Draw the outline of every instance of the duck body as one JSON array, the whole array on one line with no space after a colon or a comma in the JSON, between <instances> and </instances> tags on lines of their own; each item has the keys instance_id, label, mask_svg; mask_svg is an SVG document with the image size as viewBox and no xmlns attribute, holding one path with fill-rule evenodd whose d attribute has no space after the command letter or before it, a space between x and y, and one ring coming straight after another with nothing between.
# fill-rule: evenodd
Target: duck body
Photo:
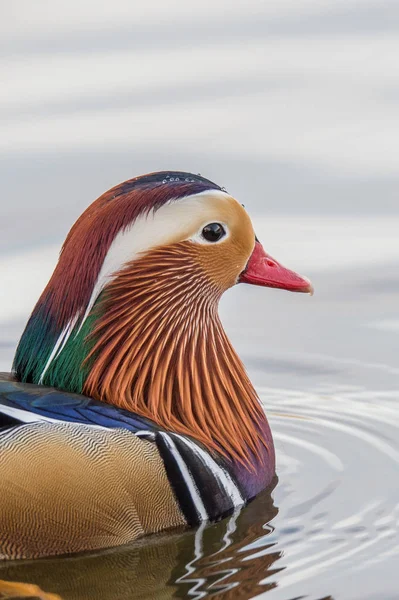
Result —
<instances>
[{"instance_id":1,"label":"duck body","mask_svg":"<svg viewBox=\"0 0 399 600\"><path fill-rule=\"evenodd\" d=\"M67 237L56 270L33 311L17 350L11 375L0 375L0 559L31 558L122 545L142 536L169 528L219 520L247 502L270 484L275 472L274 446L268 422L243 366L229 342L217 315L218 301L224 290L239 282L310 292L310 282L281 266L264 252L253 231L249 217L240 204L219 186L199 176L177 172L161 172L130 180L105 193L84 212Z\"/></svg>"},{"instance_id":2,"label":"duck body","mask_svg":"<svg viewBox=\"0 0 399 600\"><path fill-rule=\"evenodd\" d=\"M204 521L214 521L226 516L244 504L268 485L274 474L274 462L269 460L264 466L250 472L216 454L211 455L201 444L186 436L165 431L150 420L123 409L77 394L61 392L53 388L14 381L4 373L0 378L0 448L1 466L0 559L34 558L46 555L63 554L126 544L141 536L177 526L194 526ZM263 432L271 443L270 428Z\"/></svg>"}]
</instances>

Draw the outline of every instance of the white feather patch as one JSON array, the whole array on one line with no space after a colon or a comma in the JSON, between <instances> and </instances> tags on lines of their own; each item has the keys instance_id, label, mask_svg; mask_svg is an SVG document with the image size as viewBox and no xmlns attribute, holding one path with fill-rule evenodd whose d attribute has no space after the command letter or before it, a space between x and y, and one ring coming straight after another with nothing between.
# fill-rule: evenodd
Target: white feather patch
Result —
<instances>
[{"instance_id":1,"label":"white feather patch","mask_svg":"<svg viewBox=\"0 0 399 600\"><path fill-rule=\"evenodd\" d=\"M166 433L160 431L159 435L161 436L168 447L175 460L177 465L184 480L198 515L201 521L205 521L209 519L207 512L199 491L183 459L170 436Z\"/></svg>"}]
</instances>

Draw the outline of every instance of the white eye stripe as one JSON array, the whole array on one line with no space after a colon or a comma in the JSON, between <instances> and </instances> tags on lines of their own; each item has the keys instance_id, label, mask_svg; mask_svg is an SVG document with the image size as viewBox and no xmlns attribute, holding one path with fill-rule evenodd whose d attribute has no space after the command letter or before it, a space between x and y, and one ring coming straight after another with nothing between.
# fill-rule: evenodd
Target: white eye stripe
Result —
<instances>
[{"instance_id":1,"label":"white eye stripe","mask_svg":"<svg viewBox=\"0 0 399 600\"><path fill-rule=\"evenodd\" d=\"M200 234L205 225L211 221L205 214L210 210L203 201L210 197L216 200L220 197L224 200L237 201L222 192L214 191L205 192L184 198L178 201L170 202L154 212L138 217L130 227L120 232L115 238L108 252L101 269L90 300L80 325L82 326L95 302L102 290L113 278L114 274L128 262L154 247L168 243L175 237L197 217L203 213L204 220L199 229ZM203 240L194 240L198 243L210 243ZM222 223L225 228L227 234L227 226Z\"/></svg>"}]
</instances>

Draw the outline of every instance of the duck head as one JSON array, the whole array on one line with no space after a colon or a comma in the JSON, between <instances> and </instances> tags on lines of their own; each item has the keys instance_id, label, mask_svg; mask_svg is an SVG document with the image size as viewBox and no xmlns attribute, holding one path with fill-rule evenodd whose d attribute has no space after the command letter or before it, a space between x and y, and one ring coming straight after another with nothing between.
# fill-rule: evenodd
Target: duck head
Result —
<instances>
[{"instance_id":1,"label":"duck head","mask_svg":"<svg viewBox=\"0 0 399 600\"><path fill-rule=\"evenodd\" d=\"M148 417L166 429L192 436L208 448L244 465L251 463L251 457L268 454L274 471L273 444L265 416L243 366L226 336L218 316L218 302L224 291L240 282L303 292L313 291L308 280L283 267L267 254L256 237L249 217L243 206L222 188L200 176L178 172L160 172L132 179L113 188L96 200L79 218L66 238L55 270L32 314L19 344L14 362L15 375L22 381L49 385L90 396Z\"/></svg>"}]
</instances>

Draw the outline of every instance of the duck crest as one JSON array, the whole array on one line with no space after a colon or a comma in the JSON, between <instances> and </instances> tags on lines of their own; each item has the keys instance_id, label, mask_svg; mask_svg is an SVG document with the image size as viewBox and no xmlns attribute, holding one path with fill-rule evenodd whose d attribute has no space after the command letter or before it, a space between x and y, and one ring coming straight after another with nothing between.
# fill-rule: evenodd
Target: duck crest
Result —
<instances>
[{"instance_id":1,"label":"duck crest","mask_svg":"<svg viewBox=\"0 0 399 600\"><path fill-rule=\"evenodd\" d=\"M222 264L213 263L207 248L183 241L157 247L127 260L123 251L124 235L139 218L179 199L213 190L223 194L225 190L201 177L177 172L162 172L131 180L112 189L97 200L85 211L72 228L63 246L57 267L33 312L18 347L14 362L14 370L19 381L55 386L60 389L87 395L147 417L167 430L188 435L200 442L210 451L216 451L235 463L244 478L267 460L274 470L273 444L266 418L242 363L234 351L221 325L217 311L219 298L227 286L219 285L227 275ZM200 267L205 262L212 277L207 279Z\"/></svg>"}]
</instances>

